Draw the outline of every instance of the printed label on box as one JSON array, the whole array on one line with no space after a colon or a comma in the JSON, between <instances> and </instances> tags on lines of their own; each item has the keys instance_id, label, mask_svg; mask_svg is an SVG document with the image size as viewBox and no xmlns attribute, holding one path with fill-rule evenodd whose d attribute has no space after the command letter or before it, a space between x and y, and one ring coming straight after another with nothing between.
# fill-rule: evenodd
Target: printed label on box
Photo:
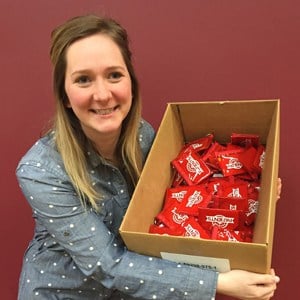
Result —
<instances>
[{"instance_id":1,"label":"printed label on box","mask_svg":"<svg viewBox=\"0 0 300 300\"><path fill-rule=\"evenodd\" d=\"M222 273L230 271L230 263L228 259L209 257L199 256L180 254L173 253L161 252L161 257L168 260L183 264L193 265L198 266L202 268L214 270Z\"/></svg>"}]
</instances>

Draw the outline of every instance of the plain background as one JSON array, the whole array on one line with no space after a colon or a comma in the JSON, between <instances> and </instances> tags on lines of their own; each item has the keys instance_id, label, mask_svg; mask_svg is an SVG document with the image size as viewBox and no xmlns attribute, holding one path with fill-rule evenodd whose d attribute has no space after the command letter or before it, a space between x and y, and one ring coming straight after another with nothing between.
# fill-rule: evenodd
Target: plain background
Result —
<instances>
[{"instance_id":1,"label":"plain background","mask_svg":"<svg viewBox=\"0 0 300 300\"><path fill-rule=\"evenodd\" d=\"M48 57L50 32L58 24L73 16L93 12L112 16L121 22L128 30L132 43L134 62L141 85L143 98L143 115L157 129L168 101L179 101L281 99L281 130L280 175L283 181L283 193L278 205L273 253L273 266L282 279L274 299L298 299L299 295L299 219L299 158L300 148L299 137L300 55L300 2L296 0L218 0L154 0L150 1L142 0L75 1L67 0L0 0L0 92L1 98L0 121L1 139L0 186L2 194L0 208L1 247L0 276L1 287L0 298L7 300L16 299L18 279L23 254L32 235L33 225L30 208L21 193L15 178L15 168L20 158L36 140L53 112L53 104L50 61Z\"/></svg>"}]
</instances>

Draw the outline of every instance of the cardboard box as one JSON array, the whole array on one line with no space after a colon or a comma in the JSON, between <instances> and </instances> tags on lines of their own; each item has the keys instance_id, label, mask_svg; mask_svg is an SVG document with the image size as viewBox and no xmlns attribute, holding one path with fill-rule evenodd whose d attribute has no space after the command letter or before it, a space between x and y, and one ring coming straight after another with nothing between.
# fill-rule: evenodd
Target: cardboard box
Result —
<instances>
[{"instance_id":1,"label":"cardboard box","mask_svg":"<svg viewBox=\"0 0 300 300\"><path fill-rule=\"evenodd\" d=\"M264 273L269 271L271 263L277 192L277 184L279 157L279 100L250 100L248 101L227 101L189 102L169 103L165 112L141 176L123 221L120 228L121 235L126 245L130 250L147 255L160 257L163 252L188 255L186 262L190 262L194 256L207 258L204 264L218 269L216 261L220 260L229 262L231 269L241 269ZM260 204L255 225L253 243L241 243L162 235L148 234L150 224L153 224L155 216L161 211L166 190L171 184L174 171L171 167L170 163L177 155L185 143L204 136L209 133L214 133L216 140L221 143L229 141L231 132L259 134L261 143L266 145L266 155L262 177L262 186L259 198ZM175 255L175 260L184 259Z\"/></svg>"}]
</instances>

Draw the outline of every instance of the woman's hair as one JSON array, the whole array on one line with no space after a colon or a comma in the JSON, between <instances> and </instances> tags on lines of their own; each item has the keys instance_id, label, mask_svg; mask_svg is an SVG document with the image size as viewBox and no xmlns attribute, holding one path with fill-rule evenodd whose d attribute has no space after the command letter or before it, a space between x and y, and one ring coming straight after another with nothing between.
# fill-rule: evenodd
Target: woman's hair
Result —
<instances>
[{"instance_id":1,"label":"woman's hair","mask_svg":"<svg viewBox=\"0 0 300 300\"><path fill-rule=\"evenodd\" d=\"M131 184L135 185L140 175L142 163L141 151L137 136L141 114L141 102L138 82L134 70L131 59L131 52L129 48L129 42L127 33L125 29L113 19L94 15L87 15L73 18L56 28L52 33L50 56L53 66L53 87L56 103L56 112L54 118L53 128L55 133L55 140L58 150L61 154L66 170L83 204L89 203L97 210L97 200L102 197L94 189L89 175L87 169L87 148L86 146L89 142L84 134L79 121L72 109L67 107L68 99L65 91L66 53L71 44L80 39L99 33L107 35L116 43L119 48L131 78L133 100L130 110L123 122L121 133L117 147L118 155L122 156L122 161L128 173Z\"/></svg>"}]
</instances>

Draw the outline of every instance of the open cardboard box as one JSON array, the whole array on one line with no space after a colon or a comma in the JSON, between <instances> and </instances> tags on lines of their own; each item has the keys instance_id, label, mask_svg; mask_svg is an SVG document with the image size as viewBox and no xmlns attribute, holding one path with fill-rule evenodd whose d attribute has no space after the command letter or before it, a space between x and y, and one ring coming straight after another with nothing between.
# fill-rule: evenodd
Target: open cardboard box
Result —
<instances>
[{"instance_id":1,"label":"open cardboard box","mask_svg":"<svg viewBox=\"0 0 300 300\"><path fill-rule=\"evenodd\" d=\"M215 261L223 260L229 263L231 269L241 269L263 273L268 272L271 265L272 250L277 192L277 183L279 159L279 100L250 100L248 101L231 101L185 102L169 103L165 112L149 155L125 216L120 228L121 235L128 249L142 254L161 257L162 253L184 254L188 258L185 262L189 263L194 256L204 257L204 262L200 264L214 268L218 270L218 265ZM185 143L204 136L209 133L214 133L215 140L221 143L228 142L232 132L259 134L261 143L266 145L266 156L262 175L259 199L260 204L255 224L253 243L241 243L194 238L152 234L148 233L149 227L154 221L155 216L160 212L162 208L166 190L171 184L174 172L170 164L171 160L175 158ZM184 259L175 256L176 261Z\"/></svg>"}]
</instances>

